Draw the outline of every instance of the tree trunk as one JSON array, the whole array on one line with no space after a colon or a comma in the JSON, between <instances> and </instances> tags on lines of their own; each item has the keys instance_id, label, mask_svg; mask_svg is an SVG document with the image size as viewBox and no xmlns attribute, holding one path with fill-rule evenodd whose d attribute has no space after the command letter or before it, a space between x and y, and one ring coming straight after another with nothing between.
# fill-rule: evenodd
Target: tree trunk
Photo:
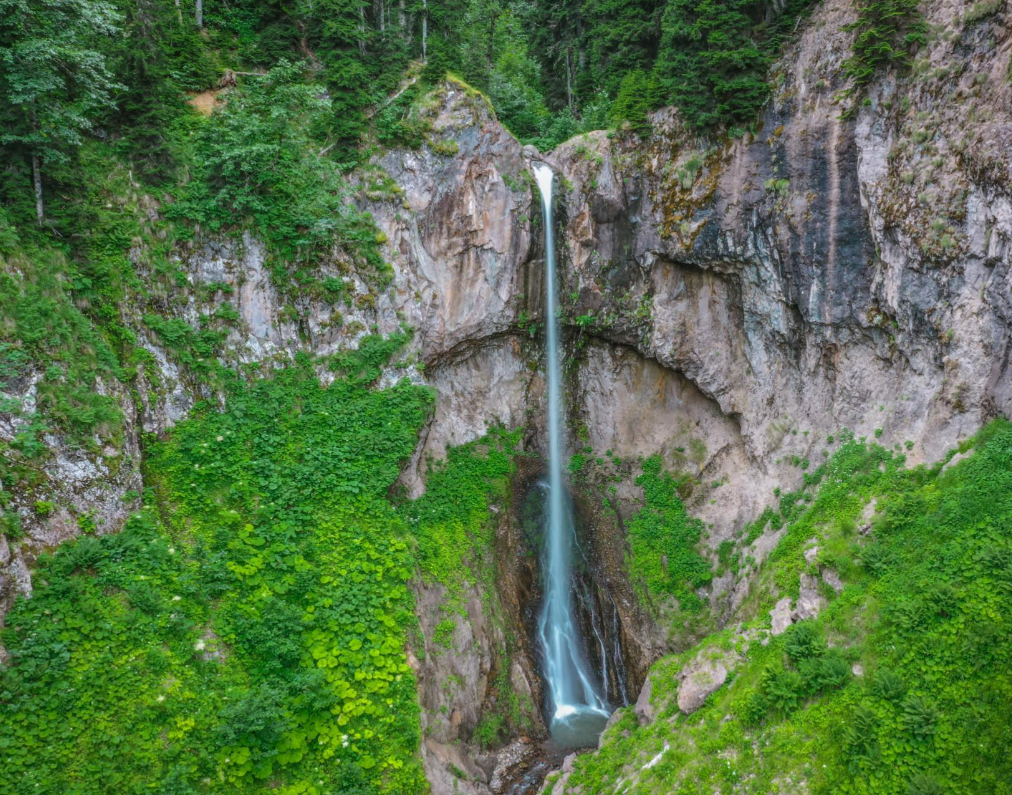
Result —
<instances>
[{"instance_id":1,"label":"tree trunk","mask_svg":"<svg viewBox=\"0 0 1012 795\"><path fill-rule=\"evenodd\" d=\"M427 29L428 17L427 0L423 0L422 34L422 50L423 60L427 60Z\"/></svg>"},{"instance_id":2,"label":"tree trunk","mask_svg":"<svg viewBox=\"0 0 1012 795\"><path fill-rule=\"evenodd\" d=\"M379 0L378 6L379 8L378 14L379 20L379 29L382 35L384 34L386 29L386 21L385 6L383 0Z\"/></svg>"},{"instance_id":3,"label":"tree trunk","mask_svg":"<svg viewBox=\"0 0 1012 795\"><path fill-rule=\"evenodd\" d=\"M572 77L571 74L571 50L567 48L565 57L566 73L567 106L571 112L573 109Z\"/></svg>"},{"instance_id":4,"label":"tree trunk","mask_svg":"<svg viewBox=\"0 0 1012 795\"><path fill-rule=\"evenodd\" d=\"M180 0L175 0L175 5L177 13L178 20L181 26L183 23L183 17L181 9Z\"/></svg>"},{"instance_id":5,"label":"tree trunk","mask_svg":"<svg viewBox=\"0 0 1012 795\"><path fill-rule=\"evenodd\" d=\"M32 159L33 178L35 197L37 221L38 225L42 226L44 219L44 207L42 183L41 171L39 157L36 153L32 153Z\"/></svg>"},{"instance_id":6,"label":"tree trunk","mask_svg":"<svg viewBox=\"0 0 1012 795\"><path fill-rule=\"evenodd\" d=\"M360 32L359 47L361 56L365 58L366 52L365 38L366 32L366 22L365 17L364 4L360 4L359 8L360 16Z\"/></svg>"},{"instance_id":7,"label":"tree trunk","mask_svg":"<svg viewBox=\"0 0 1012 795\"><path fill-rule=\"evenodd\" d=\"M195 13L195 22L197 27L203 29L203 4L202 0L196 0Z\"/></svg>"},{"instance_id":8,"label":"tree trunk","mask_svg":"<svg viewBox=\"0 0 1012 795\"><path fill-rule=\"evenodd\" d=\"M486 56L485 55L487 69L490 75L494 67L495 41L495 31L498 15L494 13L489 15L489 23L487 49Z\"/></svg>"}]
</instances>

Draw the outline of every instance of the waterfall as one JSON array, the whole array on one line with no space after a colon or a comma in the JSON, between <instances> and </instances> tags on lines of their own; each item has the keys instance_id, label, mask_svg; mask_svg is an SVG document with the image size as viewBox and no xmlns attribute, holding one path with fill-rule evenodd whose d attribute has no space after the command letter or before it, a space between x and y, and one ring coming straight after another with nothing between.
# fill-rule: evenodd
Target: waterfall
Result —
<instances>
[{"instance_id":1,"label":"waterfall","mask_svg":"<svg viewBox=\"0 0 1012 795\"><path fill-rule=\"evenodd\" d=\"M588 663L579 629L579 623L574 617L572 566L575 532L571 502L565 487L562 470L564 445L561 372L552 211L552 189L554 174L547 165L536 163L533 168L542 198L545 232L545 251L548 408L547 426L548 440L548 507L542 565L544 584L544 597L538 628L550 706L552 738L559 744L576 747L594 744L610 712Z\"/></svg>"}]
</instances>

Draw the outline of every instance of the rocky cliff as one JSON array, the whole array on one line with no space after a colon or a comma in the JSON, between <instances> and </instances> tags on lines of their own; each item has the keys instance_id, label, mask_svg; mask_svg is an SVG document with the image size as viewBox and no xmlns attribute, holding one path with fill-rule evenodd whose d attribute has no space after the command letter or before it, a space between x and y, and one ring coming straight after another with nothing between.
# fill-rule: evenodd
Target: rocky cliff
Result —
<instances>
[{"instance_id":1,"label":"rocky cliff","mask_svg":"<svg viewBox=\"0 0 1012 795\"><path fill-rule=\"evenodd\" d=\"M690 467L718 488L696 490L692 509L714 528L709 543L728 537L772 499L772 488L800 482L799 462L819 463L829 446L827 437L844 429L908 450L911 462L934 461L989 419L1012 410L1009 319L1010 251L1010 39L1006 12L971 22L959 3L931 4L927 18L934 35L909 76L884 75L862 100L848 96L840 67L849 52L854 11L847 2L821 4L775 72L777 89L754 135L717 144L687 135L673 112L659 113L650 140L596 133L571 140L548 157L566 179L566 278L570 319L595 340L581 353L579 412L595 445L624 456L676 451L697 437L707 450Z\"/></svg>"},{"instance_id":2,"label":"rocky cliff","mask_svg":"<svg viewBox=\"0 0 1012 795\"><path fill-rule=\"evenodd\" d=\"M282 294L272 282L258 241L206 239L176 253L187 282L150 305L126 302L122 317L153 357L134 392L109 384L128 417L120 446L90 453L72 449L54 435L43 479L6 510L19 512L27 537L13 548L0 536L0 616L17 593L30 594L33 556L79 533L84 515L102 532L116 531L132 508L141 485L140 434L170 429L200 399L217 399L142 322L152 308L197 327L200 317L228 305L239 315L219 358L251 370L281 365L303 350L326 354L354 346L366 333L415 329L409 349L386 379L406 376L432 385L439 394L436 410L402 479L412 495L423 491L425 466L451 446L479 438L494 422L527 429L527 447L540 449L543 386L535 321L541 310L540 220L528 175L530 158L547 159L563 182L561 256L571 363L569 421L593 450L629 459L656 454L695 480L689 508L708 525L711 550L761 512L777 486L791 486L832 447L827 438L844 428L906 449L912 461L933 461L993 416L1012 413L1012 89L1007 78L1012 41L1008 11L968 23L956 2L933 3L927 12L933 35L909 76L882 75L864 99L845 97L840 65L849 52L851 4L835 0L821 4L775 71L777 89L754 133L732 141L702 141L685 132L673 110L655 114L652 137L597 132L574 139L547 156L524 150L498 122L481 95L450 81L427 101L432 140L417 150L386 150L359 174L358 202L375 216L395 275L389 288L370 283L339 251L317 268L350 284L347 300ZM435 791L486 791L497 760L463 753L453 741L469 740L484 702L501 633L472 589L454 660L431 655L418 665L428 768ZM623 624L638 680L670 641L640 609L623 569L622 524L640 495L625 482L599 565L622 599ZM731 619L747 594L749 579L716 577L708 595L721 620ZM424 635L432 633L441 598L419 583L417 603ZM530 658L509 671L514 688L535 700L538 686ZM34 380L29 376L12 387L31 404ZM758 565L771 540L762 535L749 550ZM10 439L22 418L4 418L0 435ZM62 506L46 516L33 507L39 499ZM446 772L451 766L467 771L469 784ZM462 684L451 695L444 685L450 677ZM134 263L144 275L143 251Z\"/></svg>"}]
</instances>

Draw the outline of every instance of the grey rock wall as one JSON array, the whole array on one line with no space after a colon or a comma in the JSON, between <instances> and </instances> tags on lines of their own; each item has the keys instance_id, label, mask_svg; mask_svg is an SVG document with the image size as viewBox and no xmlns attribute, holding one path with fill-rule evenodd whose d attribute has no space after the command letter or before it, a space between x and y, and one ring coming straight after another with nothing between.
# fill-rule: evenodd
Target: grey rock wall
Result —
<instances>
[{"instance_id":1,"label":"grey rock wall","mask_svg":"<svg viewBox=\"0 0 1012 795\"><path fill-rule=\"evenodd\" d=\"M592 133L567 142L546 158L560 174L559 237L569 353L571 425L585 425L590 445L626 458L660 453L669 465L698 477L689 508L709 526L707 545L716 546L802 477L795 460L818 464L833 448L826 438L844 428L908 450L912 462L935 460L993 416L1012 412L1012 94L1008 78L1012 42L1009 10L967 25L955 0L924 5L934 34L909 76L883 75L862 98L842 98L841 62L849 55L852 3L824 0L775 71L777 89L754 133L726 143L704 142L685 132L672 110L657 113L652 138ZM140 431L163 432L182 419L196 400L218 397L190 376L143 325L144 312L155 311L193 323L226 302L241 316L221 355L225 364L283 365L302 349L326 355L356 345L365 334L415 328L412 344L385 379L408 377L438 390L437 408L403 477L410 494L421 493L427 461L484 434L493 421L528 428L527 444L539 448L543 391L537 343L520 320L541 315L540 221L525 154L477 94L450 82L427 108L432 141L418 149L383 152L360 176L359 204L376 217L395 276L389 289L378 289L337 250L317 270L351 283L350 305L315 296L282 296L268 276L262 248L256 240L208 240L178 252L189 282L183 289L123 306L123 316L155 358L154 374L139 374L135 391L118 393L127 421L121 449L81 453L53 436L43 485L8 508L19 513L27 536L13 545L0 538L0 619L16 593L30 594L33 557L80 532L79 517L90 515L101 533L117 530L134 505L130 492L140 489ZM438 793L455 783L448 764L480 776L470 756L449 749L474 720L495 643L480 599L474 599L455 664L421 667L420 689L433 732L425 754ZM721 618L731 620L744 600L748 584L717 577L710 591ZM418 586L421 624L431 623L439 594ZM458 696L444 695L451 674L467 683ZM0 438L11 439L18 419L1 417ZM759 560L776 538L764 535L750 552ZM44 517L32 506L42 498L62 507ZM637 490L626 484L619 503L635 506ZM30 404L31 379L16 388ZM651 655L663 648L644 638Z\"/></svg>"}]
</instances>

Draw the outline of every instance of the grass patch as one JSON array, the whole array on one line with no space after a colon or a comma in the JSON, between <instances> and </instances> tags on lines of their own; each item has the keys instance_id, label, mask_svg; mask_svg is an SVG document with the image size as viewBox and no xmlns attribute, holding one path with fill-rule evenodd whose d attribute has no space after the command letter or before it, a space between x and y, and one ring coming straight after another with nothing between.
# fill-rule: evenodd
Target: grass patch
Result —
<instances>
[{"instance_id":1,"label":"grass patch","mask_svg":"<svg viewBox=\"0 0 1012 795\"><path fill-rule=\"evenodd\" d=\"M1012 643L1009 623L1012 612L1012 424L996 420L975 440L976 454L943 474L940 467L904 469L901 457L848 437L821 473L817 495L809 504L790 496L781 508L788 531L762 572L762 583L794 588L804 566L804 541L813 535L832 547L833 564L846 571L845 588L816 619L804 622L769 643L738 644L745 659L725 686L689 719L679 715L674 699L677 671L699 648L661 661L654 668L655 702L662 710L655 723L641 728L633 717L622 718L626 731L612 731L600 754L578 757L569 785L587 792L614 788L619 780L639 771L631 793L776 792L806 787L810 793L951 793L973 795L1009 792L1012 733ZM853 532L853 519L870 498L877 498L880 512L869 538ZM776 594L765 590L753 627L769 626L764 611ZM668 745L653 767L640 769Z\"/></svg>"}]
</instances>

